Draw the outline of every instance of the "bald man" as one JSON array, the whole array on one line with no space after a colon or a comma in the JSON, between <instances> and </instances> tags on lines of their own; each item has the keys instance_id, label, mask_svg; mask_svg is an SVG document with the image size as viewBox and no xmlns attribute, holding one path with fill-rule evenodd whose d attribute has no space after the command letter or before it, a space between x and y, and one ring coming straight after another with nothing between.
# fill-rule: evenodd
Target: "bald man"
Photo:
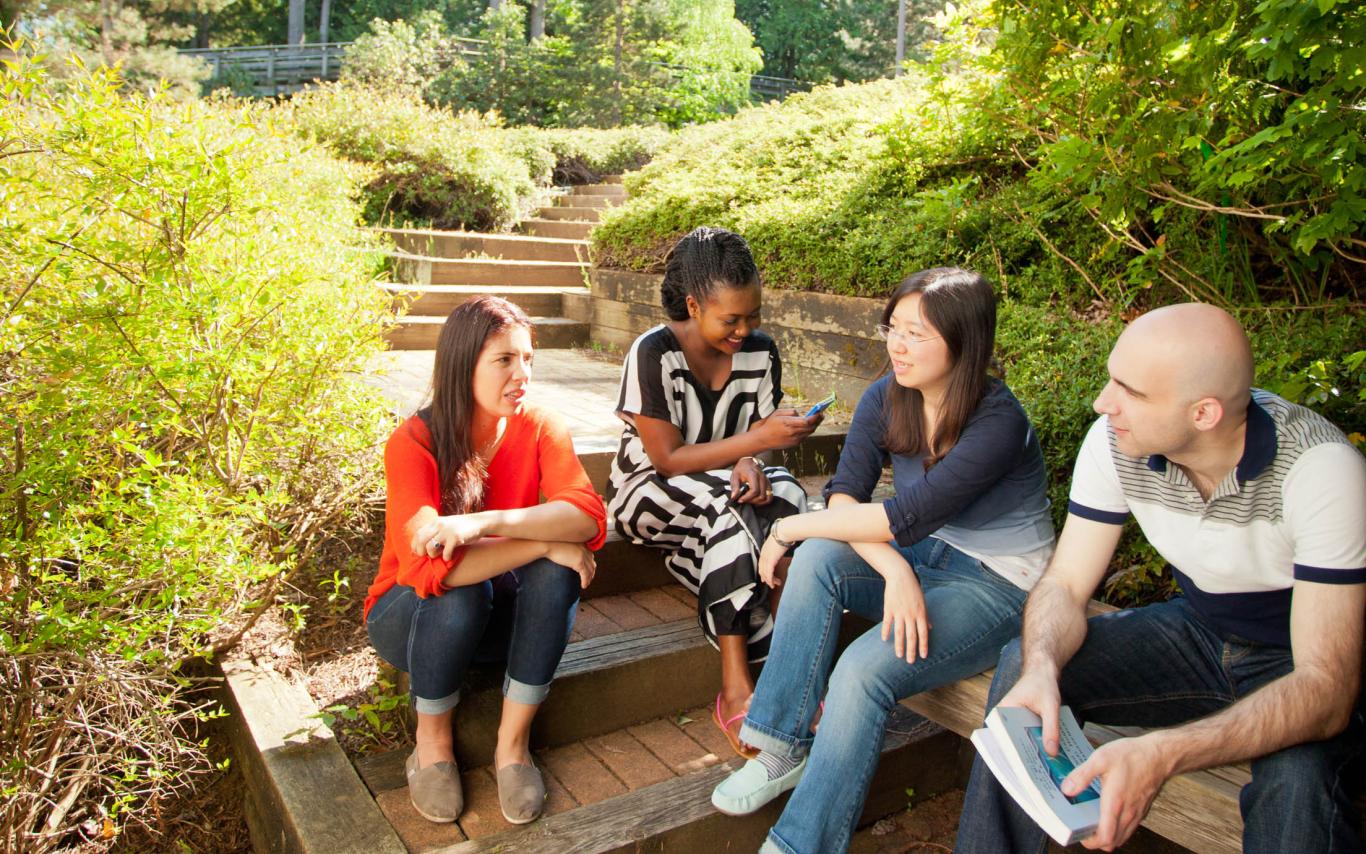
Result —
<instances>
[{"instance_id":1,"label":"bald man","mask_svg":"<svg viewBox=\"0 0 1366 854\"><path fill-rule=\"evenodd\" d=\"M1180 773L1251 759L1252 781L1240 794L1244 852L1342 852L1363 850L1345 774L1362 752L1366 725L1361 680L1366 584L1366 462L1337 428L1311 411L1252 387L1252 359L1246 335L1230 315L1212 306L1189 304L1155 310L1137 319L1123 332L1108 360L1109 381L1093 404L1099 414L1077 457L1066 523L1049 567L1026 601L1022 636L1003 650L987 704L1030 708L1042 718L1046 749L1057 751L1059 706L1067 703L1081 720L1152 728L1144 734L1107 743L1062 783L1070 796L1101 780L1101 822L1085 847L1111 851L1131 837L1166 780ZM1129 514L1170 566L1183 594L1167 602L1086 619L1086 603L1104 577ZM979 757L973 767L955 850L963 852L1043 851L1044 833L1001 788Z\"/></svg>"}]
</instances>

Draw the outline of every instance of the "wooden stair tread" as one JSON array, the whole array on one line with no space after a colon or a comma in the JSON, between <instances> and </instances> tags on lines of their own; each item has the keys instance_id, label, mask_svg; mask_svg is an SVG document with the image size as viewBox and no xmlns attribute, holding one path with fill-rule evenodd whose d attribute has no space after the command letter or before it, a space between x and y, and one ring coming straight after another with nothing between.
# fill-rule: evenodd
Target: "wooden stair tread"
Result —
<instances>
[{"instance_id":1,"label":"wooden stair tread","mask_svg":"<svg viewBox=\"0 0 1366 854\"><path fill-rule=\"evenodd\" d=\"M404 749L358 759L356 768L411 851L424 854L507 851L599 852L629 850L648 840L673 850L704 850L712 842L756 848L785 803L786 795L752 817L724 817L710 806L711 789L741 764L711 722L707 706L694 706L683 712L669 714L560 747L535 751L535 758L544 775L549 795L545 817L525 827L510 826L498 815L492 765L462 770L466 793L466 809L456 826L444 826L444 838L416 815L407 802ZM895 799L873 805L878 816L906 802L902 791L908 778L918 787L939 790L953 783L942 767L950 764L955 741L938 727L898 707L888 720L878 783L895 790Z\"/></svg>"}]
</instances>

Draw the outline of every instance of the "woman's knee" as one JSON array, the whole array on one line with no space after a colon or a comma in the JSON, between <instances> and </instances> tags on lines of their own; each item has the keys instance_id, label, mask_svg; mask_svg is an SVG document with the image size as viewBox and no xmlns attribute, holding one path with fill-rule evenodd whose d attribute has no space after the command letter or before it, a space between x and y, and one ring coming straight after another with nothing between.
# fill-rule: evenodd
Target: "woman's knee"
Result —
<instances>
[{"instance_id":1,"label":"woman's knee","mask_svg":"<svg viewBox=\"0 0 1366 854\"><path fill-rule=\"evenodd\" d=\"M788 584L806 584L815 583L828 590L833 590L842 573L843 566L853 559L862 560L848 543L824 539L811 539L803 542L794 554L789 570Z\"/></svg>"},{"instance_id":2,"label":"woman's knee","mask_svg":"<svg viewBox=\"0 0 1366 854\"><path fill-rule=\"evenodd\" d=\"M570 608L580 597L580 577L576 571L543 557L524 566L518 572L519 577L518 598L531 596L533 600L550 608Z\"/></svg>"}]
</instances>

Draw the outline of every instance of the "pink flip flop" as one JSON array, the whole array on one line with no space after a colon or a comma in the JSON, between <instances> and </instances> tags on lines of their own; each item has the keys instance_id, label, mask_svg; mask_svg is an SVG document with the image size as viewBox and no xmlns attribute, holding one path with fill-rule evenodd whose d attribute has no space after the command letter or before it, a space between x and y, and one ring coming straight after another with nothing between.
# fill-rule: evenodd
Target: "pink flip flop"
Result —
<instances>
[{"instance_id":1,"label":"pink flip flop","mask_svg":"<svg viewBox=\"0 0 1366 854\"><path fill-rule=\"evenodd\" d=\"M761 751L743 744L739 738L739 727L732 732L731 727L744 719L746 713L742 712L727 720L723 719L721 711L722 694L718 693L713 711L713 721L725 736L729 744L736 754L746 759L754 759Z\"/></svg>"}]
</instances>

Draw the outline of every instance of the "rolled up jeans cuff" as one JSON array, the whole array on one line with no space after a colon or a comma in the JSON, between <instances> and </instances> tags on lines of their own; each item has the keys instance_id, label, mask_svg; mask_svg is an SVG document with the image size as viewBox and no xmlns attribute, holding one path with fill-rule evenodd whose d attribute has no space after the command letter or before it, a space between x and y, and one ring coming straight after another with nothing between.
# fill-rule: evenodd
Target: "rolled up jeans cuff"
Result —
<instances>
[{"instance_id":1,"label":"rolled up jeans cuff","mask_svg":"<svg viewBox=\"0 0 1366 854\"><path fill-rule=\"evenodd\" d=\"M460 698L460 692L458 690L443 698L435 699L429 699L416 696L412 697L413 708L416 713L433 715L445 713L458 705Z\"/></svg>"},{"instance_id":2,"label":"rolled up jeans cuff","mask_svg":"<svg viewBox=\"0 0 1366 854\"><path fill-rule=\"evenodd\" d=\"M550 682L540 685L530 685L518 681L509 676L505 676L503 688L503 694L505 698L514 702L529 705L538 705L544 701L550 690Z\"/></svg>"},{"instance_id":3,"label":"rolled up jeans cuff","mask_svg":"<svg viewBox=\"0 0 1366 854\"><path fill-rule=\"evenodd\" d=\"M753 746L770 753L792 759L801 759L808 754L814 739L796 740L785 734L781 734L773 730L762 728L746 718L740 730L739 737L742 742Z\"/></svg>"}]
</instances>

